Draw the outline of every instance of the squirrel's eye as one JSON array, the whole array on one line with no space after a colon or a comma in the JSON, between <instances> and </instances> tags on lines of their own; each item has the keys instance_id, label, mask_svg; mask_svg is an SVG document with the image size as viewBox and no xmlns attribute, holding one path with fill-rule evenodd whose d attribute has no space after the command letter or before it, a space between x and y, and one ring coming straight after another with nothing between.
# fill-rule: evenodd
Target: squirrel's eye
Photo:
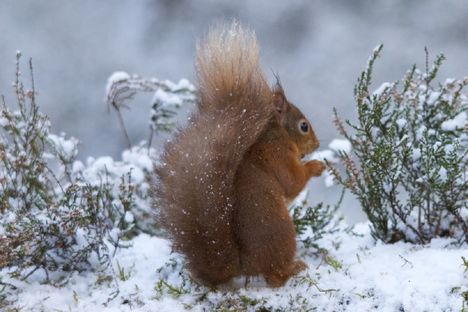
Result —
<instances>
[{"instance_id":1,"label":"squirrel's eye","mask_svg":"<svg viewBox=\"0 0 468 312\"><path fill-rule=\"evenodd\" d=\"M307 123L308 122L304 121L300 123L300 128L302 132L307 133L309 128Z\"/></svg>"}]
</instances>

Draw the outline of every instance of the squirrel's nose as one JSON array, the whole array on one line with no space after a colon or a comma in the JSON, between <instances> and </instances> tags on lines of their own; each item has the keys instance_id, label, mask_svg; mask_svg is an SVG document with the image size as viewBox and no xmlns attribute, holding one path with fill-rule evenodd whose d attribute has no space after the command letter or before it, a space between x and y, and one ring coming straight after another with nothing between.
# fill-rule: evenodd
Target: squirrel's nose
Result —
<instances>
[{"instance_id":1,"label":"squirrel's nose","mask_svg":"<svg viewBox=\"0 0 468 312\"><path fill-rule=\"evenodd\" d=\"M311 149L314 150L318 149L320 145L319 141L317 140L312 140L311 143Z\"/></svg>"}]
</instances>

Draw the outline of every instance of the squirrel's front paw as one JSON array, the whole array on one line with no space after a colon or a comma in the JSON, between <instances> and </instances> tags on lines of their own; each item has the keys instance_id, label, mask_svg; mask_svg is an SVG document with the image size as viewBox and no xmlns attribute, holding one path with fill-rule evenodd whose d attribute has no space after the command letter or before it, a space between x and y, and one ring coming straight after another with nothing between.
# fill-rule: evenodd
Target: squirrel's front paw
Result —
<instances>
[{"instance_id":1,"label":"squirrel's front paw","mask_svg":"<svg viewBox=\"0 0 468 312\"><path fill-rule=\"evenodd\" d=\"M311 177L312 176L320 176L322 173L326 168L325 164L322 162L318 160L311 160L306 163L306 165L309 171Z\"/></svg>"}]
</instances>

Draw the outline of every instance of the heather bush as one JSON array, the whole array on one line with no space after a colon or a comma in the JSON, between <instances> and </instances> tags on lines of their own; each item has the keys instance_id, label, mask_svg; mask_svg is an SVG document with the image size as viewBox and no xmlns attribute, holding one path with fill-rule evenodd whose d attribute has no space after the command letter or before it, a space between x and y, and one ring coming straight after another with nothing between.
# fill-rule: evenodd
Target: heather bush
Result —
<instances>
[{"instance_id":1,"label":"heather bush","mask_svg":"<svg viewBox=\"0 0 468 312\"><path fill-rule=\"evenodd\" d=\"M65 283L72 272L88 270L101 270L111 267L111 259L117 248L128 246L130 238L142 231L155 231L148 194L149 186L148 176L152 171L157 152L143 144L129 148L122 153L122 161L115 161L110 157L88 158L85 163L76 159L78 141L63 134L57 135L50 132L50 123L47 117L39 111L34 84L31 60L29 64L31 76L30 89L26 89L21 79L20 56L18 52L16 78L14 84L17 109L11 110L2 98L0 113L0 251L0 269L6 269L10 276L23 279L38 271L42 271L41 280L55 284ZM155 131L171 129L174 110L164 109L168 102L172 104L176 99L170 97L170 90L165 92L154 86L155 94L153 104L152 127ZM134 95L132 87L116 88L116 84L122 86L123 79L109 83L108 89L116 106L124 98ZM159 86L171 85L169 81ZM149 85L153 86L154 80Z\"/></svg>"},{"instance_id":2,"label":"heather bush","mask_svg":"<svg viewBox=\"0 0 468 312\"><path fill-rule=\"evenodd\" d=\"M335 123L340 133L351 143L352 150L351 154L340 150L339 157L344 170L340 170L335 166L329 166L336 181L354 194L359 201L371 224L373 236L385 242L395 242L401 240L422 244L427 243L434 237L453 237L459 242L468 242L467 171L468 129L467 116L468 98L464 90L468 82L468 77L462 80L448 79L440 83L436 83L436 77L444 59L443 54L436 57L430 69L426 56L426 71L421 71L415 65L408 71L402 80L392 83L385 83L372 92L370 88L374 63L381 53L382 45L374 50L365 70L360 76L354 90L354 97L357 108L357 122L342 121L335 110Z\"/></svg>"},{"instance_id":3,"label":"heather bush","mask_svg":"<svg viewBox=\"0 0 468 312\"><path fill-rule=\"evenodd\" d=\"M50 133L50 124L48 118L38 108L31 63L31 88L27 90L22 83L20 73L20 56L18 52L16 80L14 84L17 110L11 111L3 100L0 115L0 249L4 251L0 256L0 268L8 267L10 276L24 279L41 268L45 274L43 280L58 282L68 275L65 273L51 280L49 273L54 271L62 273L108 267L115 248L121 246L121 239L133 230L133 223L126 218L126 211L130 210L135 200L133 193L134 187L130 171L118 178L117 189L107 175L101 175L99 180L88 181L84 178L83 169L75 161L78 143L76 139Z\"/></svg>"}]
</instances>

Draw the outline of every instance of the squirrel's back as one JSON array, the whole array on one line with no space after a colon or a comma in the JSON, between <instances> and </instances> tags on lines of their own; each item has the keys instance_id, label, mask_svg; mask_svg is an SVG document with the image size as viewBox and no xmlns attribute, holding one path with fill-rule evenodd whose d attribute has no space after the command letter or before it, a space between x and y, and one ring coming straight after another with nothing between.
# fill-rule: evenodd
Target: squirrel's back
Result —
<instances>
[{"instance_id":1,"label":"squirrel's back","mask_svg":"<svg viewBox=\"0 0 468 312\"><path fill-rule=\"evenodd\" d=\"M213 285L222 283L239 274L239 251L233 234L232 213L236 200L233 188L236 171L248 149L254 144L265 128L273 113L270 103L272 94L259 65L257 42L254 33L234 22L228 25L220 25L212 29L205 40L198 46L196 61L199 93L197 109L190 118L186 127L179 131L171 141L166 144L161 166L155 170L159 182L155 185L156 197L156 204L161 210L161 221L173 240L174 248L185 255L188 261L188 265L194 277Z\"/></svg>"}]
</instances>

